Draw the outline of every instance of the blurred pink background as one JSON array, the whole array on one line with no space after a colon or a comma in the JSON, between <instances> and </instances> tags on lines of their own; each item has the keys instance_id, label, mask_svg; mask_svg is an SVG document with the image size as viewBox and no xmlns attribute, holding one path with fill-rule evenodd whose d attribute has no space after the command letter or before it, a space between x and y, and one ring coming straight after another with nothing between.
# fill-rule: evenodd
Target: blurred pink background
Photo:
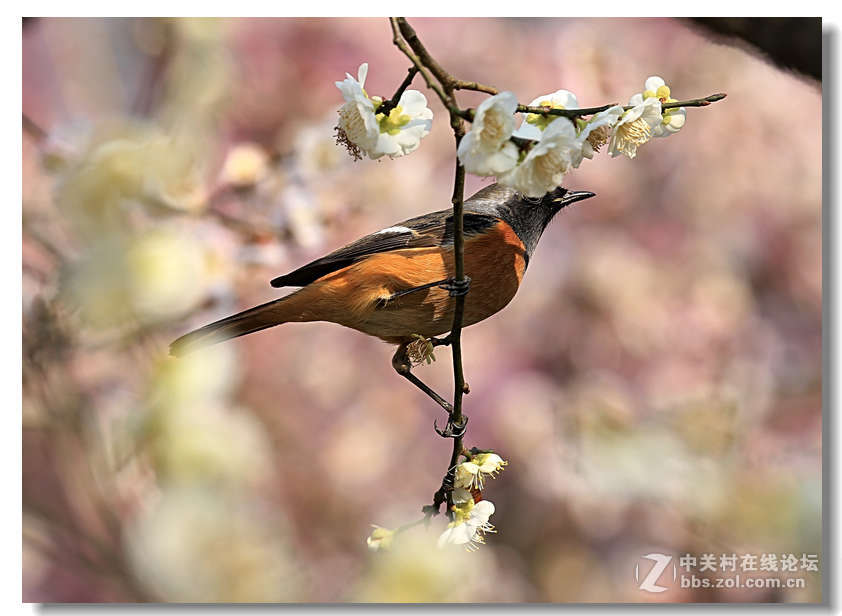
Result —
<instances>
[{"instance_id":1,"label":"blurred pink background","mask_svg":"<svg viewBox=\"0 0 842 616\"><path fill-rule=\"evenodd\" d=\"M24 601L453 601L626 602L649 601L819 601L822 592L819 572L774 573L777 578L804 577L805 588L639 590L633 570L644 554L821 554L821 88L733 47L712 43L676 19L411 19L427 49L454 75L514 91L522 103L562 87L574 92L583 107L628 100L650 74L664 77L678 100L727 91L724 102L691 110L680 134L642 146L635 161L601 154L566 176L565 187L596 192L597 197L564 211L548 227L515 300L499 314L463 332L468 447L493 448L510 463L482 494L496 505L495 533L476 554L369 553L364 542L372 523L393 528L419 518L446 470L451 445L431 430L438 407L392 372L389 345L324 322L288 325L229 342L188 370L166 359L168 342L196 326L281 295L267 281L364 234L450 203L454 142L442 106L416 77L435 114L432 132L410 157L353 163L332 140L341 95L333 84L368 61L367 93L390 97L408 68L385 19L134 20L118 19L41 19L25 24L23 35L23 112L49 135L25 134L23 147L24 497ZM415 372L439 392L452 392L450 350L438 349L436 362ZM434 542L446 524L442 516L405 534L408 543ZM134 248L151 233L169 233L161 242ZM488 183L469 175L466 196ZM465 92L462 106L477 105L484 96ZM237 166L228 155L252 143Z\"/></svg>"}]
</instances>

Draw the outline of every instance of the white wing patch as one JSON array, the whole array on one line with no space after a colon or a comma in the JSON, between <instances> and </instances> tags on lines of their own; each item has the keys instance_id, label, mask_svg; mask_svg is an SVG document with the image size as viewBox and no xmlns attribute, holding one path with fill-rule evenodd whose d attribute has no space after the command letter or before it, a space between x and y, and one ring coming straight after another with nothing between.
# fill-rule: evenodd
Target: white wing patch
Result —
<instances>
[{"instance_id":1,"label":"white wing patch","mask_svg":"<svg viewBox=\"0 0 842 616\"><path fill-rule=\"evenodd\" d=\"M402 226L393 226L381 230L376 232L376 234L401 234L408 233L412 234L412 230L410 228Z\"/></svg>"}]
</instances>

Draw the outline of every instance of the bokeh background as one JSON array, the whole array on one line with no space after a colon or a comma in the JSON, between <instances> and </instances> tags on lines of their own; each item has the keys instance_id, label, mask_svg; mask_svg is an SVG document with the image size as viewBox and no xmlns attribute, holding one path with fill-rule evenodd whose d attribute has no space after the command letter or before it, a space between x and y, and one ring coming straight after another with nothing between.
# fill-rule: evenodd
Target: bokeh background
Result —
<instances>
[{"instance_id":1,"label":"bokeh background","mask_svg":"<svg viewBox=\"0 0 842 616\"><path fill-rule=\"evenodd\" d=\"M633 570L643 554L821 553L821 86L669 19L411 19L430 52L455 75L514 91L522 102L563 87L575 92L583 106L625 101L652 74L664 76L678 99L728 92L725 102L690 111L680 134L644 145L635 161L599 155L566 177L566 187L596 191L598 197L564 211L549 227L511 306L463 333L470 446L495 449L511 463L483 494L496 505L496 533L478 553L430 548L446 524L441 516L402 535L392 553L371 553L364 544L372 523L393 527L418 519L446 469L451 444L431 431L437 407L392 372L390 346L331 324L295 324L250 336L177 361L167 357L167 343L194 327L279 295L267 281L370 231L449 204L454 148L442 106L428 94L437 118L418 152L397 160L353 162L333 140L340 95L333 83L369 61L368 93L390 96L407 71L385 19L148 20L40 19L23 23L23 599L29 601L815 601L822 597L819 572L777 573L806 579L802 589L682 589L675 584L657 596L639 590ZM439 349L437 362L417 372L438 391L451 391L450 351ZM463 105L478 104L482 95L463 93ZM486 184L469 176L467 195Z\"/></svg>"}]
</instances>

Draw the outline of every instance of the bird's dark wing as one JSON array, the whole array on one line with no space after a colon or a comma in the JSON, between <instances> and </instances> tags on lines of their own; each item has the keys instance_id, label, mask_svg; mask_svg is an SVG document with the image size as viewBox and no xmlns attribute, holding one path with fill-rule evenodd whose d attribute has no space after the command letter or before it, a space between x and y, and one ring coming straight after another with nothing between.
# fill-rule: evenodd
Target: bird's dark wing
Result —
<instances>
[{"instance_id":1,"label":"bird's dark wing","mask_svg":"<svg viewBox=\"0 0 842 616\"><path fill-rule=\"evenodd\" d=\"M270 284L274 287L295 286L305 286L321 277L350 265L373 254L411 248L418 248L453 245L453 227L452 210L449 209L431 213L404 221L366 236L302 267L290 273L272 280ZM466 212L463 216L464 229L466 236L477 234L498 222L498 218L490 215Z\"/></svg>"}]
</instances>

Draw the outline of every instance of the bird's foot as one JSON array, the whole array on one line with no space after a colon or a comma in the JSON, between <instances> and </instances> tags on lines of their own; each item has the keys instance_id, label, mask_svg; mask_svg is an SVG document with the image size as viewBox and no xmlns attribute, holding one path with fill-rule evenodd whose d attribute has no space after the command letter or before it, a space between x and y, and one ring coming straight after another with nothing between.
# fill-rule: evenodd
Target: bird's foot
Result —
<instances>
[{"instance_id":1,"label":"bird's foot","mask_svg":"<svg viewBox=\"0 0 842 616\"><path fill-rule=\"evenodd\" d=\"M460 438L465 434L469 417L463 415L461 423L454 423L450 417L444 429L440 429L437 427L437 423L434 419L434 429L437 434L444 438Z\"/></svg>"},{"instance_id":2,"label":"bird's foot","mask_svg":"<svg viewBox=\"0 0 842 616\"><path fill-rule=\"evenodd\" d=\"M463 280L458 280L454 278L450 278L448 279L438 286L443 289L448 291L451 297L462 296L466 295L470 289L471 277L465 276Z\"/></svg>"}]
</instances>

